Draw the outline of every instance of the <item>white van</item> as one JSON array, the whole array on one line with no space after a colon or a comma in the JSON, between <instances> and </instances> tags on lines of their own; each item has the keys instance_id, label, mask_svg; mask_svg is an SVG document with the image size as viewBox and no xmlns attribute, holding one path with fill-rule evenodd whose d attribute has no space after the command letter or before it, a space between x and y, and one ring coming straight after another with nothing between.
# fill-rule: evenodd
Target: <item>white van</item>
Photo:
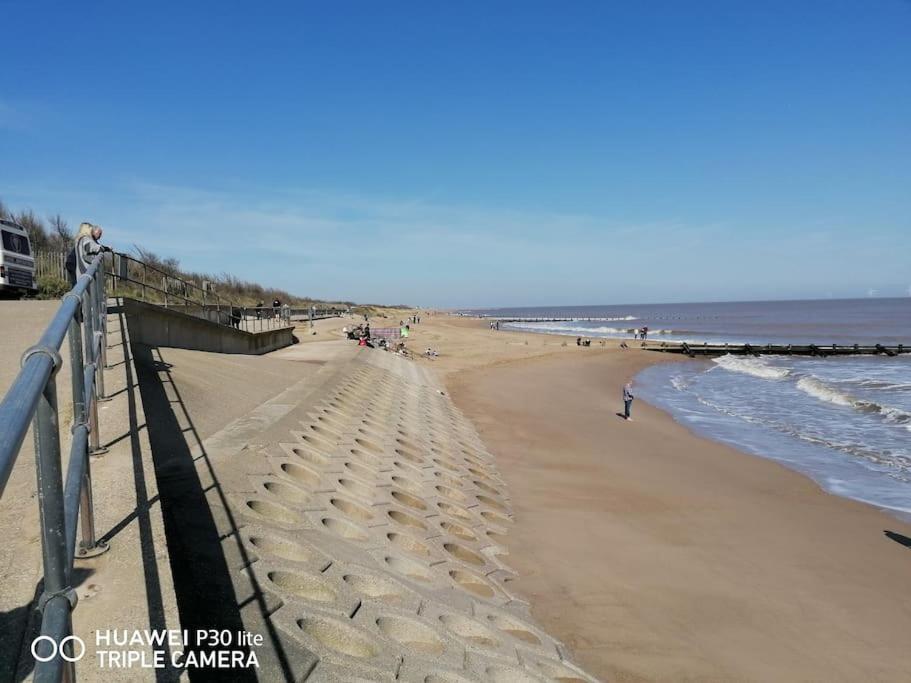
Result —
<instances>
[{"instance_id":1,"label":"white van","mask_svg":"<svg viewBox=\"0 0 911 683\"><path fill-rule=\"evenodd\" d=\"M6 295L11 294L15 295L34 294L37 290L37 282L35 262L27 231L21 226L9 220L0 219L0 294Z\"/></svg>"}]
</instances>

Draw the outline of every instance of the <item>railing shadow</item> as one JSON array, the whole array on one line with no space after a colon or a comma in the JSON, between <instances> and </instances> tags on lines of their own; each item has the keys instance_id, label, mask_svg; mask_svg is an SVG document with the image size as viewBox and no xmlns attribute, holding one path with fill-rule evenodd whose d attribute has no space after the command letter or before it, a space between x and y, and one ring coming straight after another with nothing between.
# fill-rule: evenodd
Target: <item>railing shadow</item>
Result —
<instances>
[{"instance_id":1,"label":"railing shadow","mask_svg":"<svg viewBox=\"0 0 911 683\"><path fill-rule=\"evenodd\" d=\"M136 390L138 386L133 375L130 346L126 333L126 316L120 306L117 311L121 333L120 340L122 348L128 410L130 455L133 467L136 507L132 513L116 524L102 536L101 540L107 544L123 529L135 520L138 528L148 614L149 618L148 628L153 631L163 631L168 627L163 603L161 584L156 557L155 543L150 514L151 507L159 503L159 496L149 498L142 452L139 436L140 430L137 414ZM165 683L179 680L179 672L171 668L156 668L154 677L158 683ZM170 662L170 655L167 651L167 644L163 642L162 647L165 651L165 661Z\"/></svg>"},{"instance_id":2,"label":"railing shadow","mask_svg":"<svg viewBox=\"0 0 911 683\"><path fill-rule=\"evenodd\" d=\"M242 542L237 524L212 464L171 373L172 366L166 362L157 348L139 344L132 344L155 469L181 626L191 632L208 629L229 630L235 633L245 630L223 545L225 539L234 538L243 566L249 567L253 561ZM293 682L294 676L279 635L269 618L270 611L254 571L249 571L253 595L283 679ZM191 672L191 680L224 680L224 671L216 669L196 669ZM223 523L229 527L219 530L206 493L212 494L225 513ZM236 668L231 670L231 681L257 681L255 670ZM205 488L200 477L200 469L214 482ZM249 651L233 645L230 649Z\"/></svg>"},{"instance_id":3,"label":"railing shadow","mask_svg":"<svg viewBox=\"0 0 911 683\"><path fill-rule=\"evenodd\" d=\"M0 612L0 677L0 681L20 683L31 679L35 663L30 651L32 642L41 632L41 617L37 609L38 601L44 590L43 580L38 581L32 599L25 604L5 612ZM79 586L94 574L94 569L75 567L71 575L71 584L74 588Z\"/></svg>"}]
</instances>

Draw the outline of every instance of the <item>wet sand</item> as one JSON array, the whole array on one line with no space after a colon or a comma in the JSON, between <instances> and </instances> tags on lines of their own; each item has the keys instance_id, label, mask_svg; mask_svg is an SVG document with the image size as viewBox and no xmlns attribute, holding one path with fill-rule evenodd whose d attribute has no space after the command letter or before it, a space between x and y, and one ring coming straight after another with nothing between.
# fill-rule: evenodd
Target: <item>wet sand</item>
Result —
<instances>
[{"instance_id":1,"label":"wet sand","mask_svg":"<svg viewBox=\"0 0 911 683\"><path fill-rule=\"evenodd\" d=\"M531 602L535 618L570 647L587 670L613 681L750 680L911 680L911 662L906 654L911 622L911 548L901 542L911 536L911 526L871 507L829 495L807 478L774 463L695 436L662 411L636 400L632 423L619 418L621 384L646 365L669 358L639 350L621 351L612 344L581 349L562 338L489 331L482 321L436 317L417 327L412 348L434 345L442 355L436 364L458 406L475 422L508 484L516 521L507 541L511 563L521 576L515 588Z\"/></svg>"}]
</instances>

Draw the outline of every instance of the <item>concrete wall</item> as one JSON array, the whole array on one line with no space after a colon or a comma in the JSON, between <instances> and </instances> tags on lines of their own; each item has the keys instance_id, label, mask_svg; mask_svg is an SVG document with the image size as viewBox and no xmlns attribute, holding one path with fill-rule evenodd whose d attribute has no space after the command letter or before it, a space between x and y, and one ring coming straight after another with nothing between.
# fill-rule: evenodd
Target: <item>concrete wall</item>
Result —
<instances>
[{"instance_id":1,"label":"concrete wall","mask_svg":"<svg viewBox=\"0 0 911 683\"><path fill-rule=\"evenodd\" d=\"M238 330L169 308L146 303L128 298L122 299L132 341L153 346L168 347L224 353L257 355L266 353L294 344L293 328L289 327L253 333Z\"/></svg>"}]
</instances>

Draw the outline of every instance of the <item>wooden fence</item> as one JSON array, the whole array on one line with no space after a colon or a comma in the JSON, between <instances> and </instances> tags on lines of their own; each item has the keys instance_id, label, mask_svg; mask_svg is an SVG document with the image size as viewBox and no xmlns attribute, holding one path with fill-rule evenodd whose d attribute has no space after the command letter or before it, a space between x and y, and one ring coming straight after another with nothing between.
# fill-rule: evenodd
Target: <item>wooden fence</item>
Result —
<instances>
[{"instance_id":1,"label":"wooden fence","mask_svg":"<svg viewBox=\"0 0 911 683\"><path fill-rule=\"evenodd\" d=\"M47 277L56 277L67 281L67 274L65 268L65 264L67 253L63 252L36 250L35 255L35 260L37 275L38 278Z\"/></svg>"}]
</instances>

